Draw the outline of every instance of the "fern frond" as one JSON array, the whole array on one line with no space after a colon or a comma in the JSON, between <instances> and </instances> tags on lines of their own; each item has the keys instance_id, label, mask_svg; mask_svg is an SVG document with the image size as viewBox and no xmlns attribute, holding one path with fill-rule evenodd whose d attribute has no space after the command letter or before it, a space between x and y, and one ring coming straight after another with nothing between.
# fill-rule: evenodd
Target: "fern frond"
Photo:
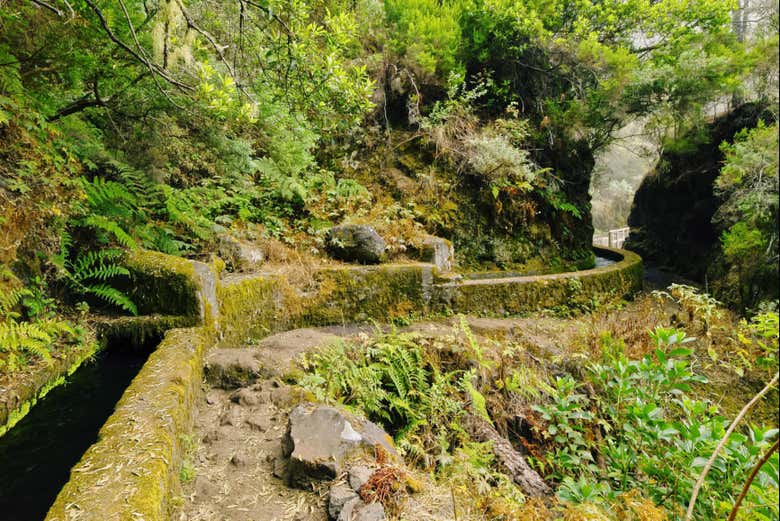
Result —
<instances>
[{"instance_id":1,"label":"fern frond","mask_svg":"<svg viewBox=\"0 0 780 521\"><path fill-rule=\"evenodd\" d=\"M84 225L103 231L112 235L120 245L132 250L137 249L137 244L134 238L127 233L119 224L112 220L101 215L94 215L94 214L87 217L82 221Z\"/></svg>"},{"instance_id":2,"label":"fern frond","mask_svg":"<svg viewBox=\"0 0 780 521\"><path fill-rule=\"evenodd\" d=\"M90 207L98 213L105 215L120 215L129 216L137 206L137 199L126 187L119 183L113 181L109 181L99 177L94 177L91 182L85 178L81 178L81 185L87 197L87 201Z\"/></svg>"},{"instance_id":3,"label":"fern frond","mask_svg":"<svg viewBox=\"0 0 780 521\"><path fill-rule=\"evenodd\" d=\"M116 264L110 264L106 265L102 264L86 271L83 278L90 280L95 280L93 279L104 281L119 276L129 276L130 272L126 267Z\"/></svg>"},{"instance_id":4,"label":"fern frond","mask_svg":"<svg viewBox=\"0 0 780 521\"><path fill-rule=\"evenodd\" d=\"M125 168L121 170L119 175L122 182L134 196L139 207L142 207L148 211L157 212L164 211L165 207L165 195L160 184L154 182L145 172L129 168Z\"/></svg>"},{"instance_id":5,"label":"fern frond","mask_svg":"<svg viewBox=\"0 0 780 521\"><path fill-rule=\"evenodd\" d=\"M45 360L51 360L51 355L48 350L53 341L52 337L36 323L7 321L5 322L0 322L0 350L10 352L27 352Z\"/></svg>"},{"instance_id":6,"label":"fern frond","mask_svg":"<svg viewBox=\"0 0 780 521\"><path fill-rule=\"evenodd\" d=\"M129 312L134 315L137 315L138 311L136 306L129 297L119 290L106 284L97 284L84 286L83 291L96 296L109 303Z\"/></svg>"},{"instance_id":7,"label":"fern frond","mask_svg":"<svg viewBox=\"0 0 780 521\"><path fill-rule=\"evenodd\" d=\"M67 269L69 253L74 240L68 231L63 229L60 233L59 239L60 245L58 254L51 257L51 261L54 266L60 270L64 271Z\"/></svg>"},{"instance_id":8,"label":"fern frond","mask_svg":"<svg viewBox=\"0 0 780 521\"><path fill-rule=\"evenodd\" d=\"M80 252L75 260L70 265L72 279L79 283L88 280L92 271L98 270L107 265L117 264L117 261L123 257L124 253L122 250L114 248L106 248L99 250L93 250L85 252Z\"/></svg>"},{"instance_id":9,"label":"fern frond","mask_svg":"<svg viewBox=\"0 0 780 521\"><path fill-rule=\"evenodd\" d=\"M33 294L27 288L15 288L4 294L0 294L0 319L13 318L9 315L13 314L13 309L20 303L23 297Z\"/></svg>"}]
</instances>

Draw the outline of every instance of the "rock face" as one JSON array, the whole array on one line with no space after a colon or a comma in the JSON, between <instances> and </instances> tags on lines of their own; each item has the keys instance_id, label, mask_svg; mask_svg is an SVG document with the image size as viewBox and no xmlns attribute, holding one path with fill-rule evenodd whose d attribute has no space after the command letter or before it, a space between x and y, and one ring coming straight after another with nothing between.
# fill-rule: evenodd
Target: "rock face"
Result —
<instances>
[{"instance_id":1,"label":"rock face","mask_svg":"<svg viewBox=\"0 0 780 521\"><path fill-rule=\"evenodd\" d=\"M344 506L339 515L336 521L382 521L386 519L384 508L380 503L372 503L366 504L360 499L353 499Z\"/></svg>"},{"instance_id":2,"label":"rock face","mask_svg":"<svg viewBox=\"0 0 780 521\"><path fill-rule=\"evenodd\" d=\"M370 225L344 224L332 228L328 231L326 239L326 247L329 254L337 259L348 262L357 262L363 264L377 264L383 260L385 251L387 245L385 241Z\"/></svg>"},{"instance_id":3,"label":"rock face","mask_svg":"<svg viewBox=\"0 0 780 521\"><path fill-rule=\"evenodd\" d=\"M454 249L451 242L442 238L433 236L429 236L423 242L421 250L421 260L434 264L441 273L445 273L449 272L453 269L455 258Z\"/></svg>"},{"instance_id":4,"label":"rock face","mask_svg":"<svg viewBox=\"0 0 780 521\"><path fill-rule=\"evenodd\" d=\"M222 348L211 351L206 358L204 369L206 380L212 385L226 389L243 387L252 384L263 375L263 366L255 350Z\"/></svg>"},{"instance_id":5,"label":"rock face","mask_svg":"<svg viewBox=\"0 0 780 521\"><path fill-rule=\"evenodd\" d=\"M399 458L389 435L376 425L368 421L354 417L334 407L306 403L297 406L290 414L287 433L282 441L283 455L289 458L287 481L289 485L305 487L313 481L333 479L345 469L350 462L365 459L374 460L377 445L392 458Z\"/></svg>"},{"instance_id":6,"label":"rock face","mask_svg":"<svg viewBox=\"0 0 780 521\"><path fill-rule=\"evenodd\" d=\"M689 149L665 152L661 157L656 171L644 179L635 195L628 223L632 230L624 248L637 252L650 263L671 268L678 274L695 281L704 282L708 268L720 250L719 238L721 230L711 221L722 201L714 192L713 184L719 173L724 157L719 145L724 141L733 142L735 134L744 128L755 128L759 119L774 121L771 113L754 104L746 104L717 119L706 128L707 140Z\"/></svg>"}]
</instances>

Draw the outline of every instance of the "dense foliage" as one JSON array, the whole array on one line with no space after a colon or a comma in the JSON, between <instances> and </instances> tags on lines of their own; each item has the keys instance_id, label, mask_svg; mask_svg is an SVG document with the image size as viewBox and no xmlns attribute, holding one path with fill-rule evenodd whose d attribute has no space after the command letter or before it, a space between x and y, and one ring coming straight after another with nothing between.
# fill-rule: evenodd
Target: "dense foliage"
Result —
<instances>
[{"instance_id":1,"label":"dense foliage","mask_svg":"<svg viewBox=\"0 0 780 521\"><path fill-rule=\"evenodd\" d=\"M761 122L757 128L740 132L733 144L723 143L722 148L725 154L725 162L715 183L715 187L723 201L714 218L722 231L721 242L723 266L717 266L712 272L723 271L716 280L715 288L719 296L743 308L754 306L763 299L778 298L778 237L780 194L778 182L778 124L768 126Z\"/></svg>"},{"instance_id":2,"label":"dense foliage","mask_svg":"<svg viewBox=\"0 0 780 521\"><path fill-rule=\"evenodd\" d=\"M660 297L675 302L681 311L689 313L688 326L705 334L699 340L674 327L656 326L645 339L648 354L628 356L630 337L608 328L601 332L591 360L568 364L531 357L521 344L491 342L475 336L462 317L450 337L430 338L418 334L393 332L365 338L359 343L340 343L306 358L300 383L322 401L340 403L383 425L394 436L407 461L431 473L439 486L449 487L464 519L514 519L538 514L539 519L559 518L536 505L533 515L526 508L535 504L523 497L495 459L490 446L472 438L468 426L473 416L489 421L530 454L541 474L557 486L555 510L566 519L680 519L700 471L732 421L706 391L707 373L715 376L722 369L766 376L777 372L777 312L767 313L740 327L736 339L732 330L711 333L726 318L724 309L691 288L676 286ZM704 484L706 492L696 504L695 519L726 519L747 476L778 435L777 425L751 423L732 434ZM751 487L740 519L771 519L777 517L778 457L774 452ZM568 345L568 356L576 360L576 346Z\"/></svg>"},{"instance_id":3,"label":"dense foliage","mask_svg":"<svg viewBox=\"0 0 780 521\"><path fill-rule=\"evenodd\" d=\"M192 255L209 248L216 232L225 228L317 244L323 228L345 215L340 208L371 199L371 194L346 178L360 163L360 148L388 152L360 124L422 130L451 140L455 174L434 174L434 187L466 193L476 180L476 203L453 195L452 204L474 206L486 235L498 235L497 243L471 248L474 257L520 264L546 251L545 257L586 261L589 231L587 193L592 154L630 114L652 114L655 121L682 126L700 116L704 105L715 97L738 90L740 77L755 61L732 35L728 2L630 2L569 4L565 2L369 2L190 2L172 1L16 2L4 8L0 22L4 189L8 238L4 262L13 262L18 250L29 267L35 249L45 257L59 251L58 238L69 232L79 245L92 242L77 230L112 226L116 236L168 253ZM420 225L453 236L469 250L467 223L447 215L429 216L436 206L420 199L405 228L387 230L400 245L413 244ZM398 220L400 209L384 199L372 213L361 203L357 215L372 220ZM80 204L88 186L76 177L112 189L116 210L109 200ZM533 182L509 172L512 167L547 173ZM453 107L456 89L481 92ZM378 198L377 171L361 177Z\"/></svg>"}]
</instances>

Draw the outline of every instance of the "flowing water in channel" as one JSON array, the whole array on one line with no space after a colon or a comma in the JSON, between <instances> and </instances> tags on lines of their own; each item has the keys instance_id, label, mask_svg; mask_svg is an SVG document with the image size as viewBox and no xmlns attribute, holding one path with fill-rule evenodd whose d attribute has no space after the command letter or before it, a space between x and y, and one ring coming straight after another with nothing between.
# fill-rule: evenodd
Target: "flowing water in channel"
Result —
<instances>
[{"instance_id":1,"label":"flowing water in channel","mask_svg":"<svg viewBox=\"0 0 780 521\"><path fill-rule=\"evenodd\" d=\"M43 519L58 493L69 477L71 467L77 463L87 448L97 440L98 431L112 413L117 402L148 356L148 352L131 352L112 348L104 351L78 369L63 385L52 390L9 432L0 438L0 521L39 521Z\"/></svg>"}]
</instances>

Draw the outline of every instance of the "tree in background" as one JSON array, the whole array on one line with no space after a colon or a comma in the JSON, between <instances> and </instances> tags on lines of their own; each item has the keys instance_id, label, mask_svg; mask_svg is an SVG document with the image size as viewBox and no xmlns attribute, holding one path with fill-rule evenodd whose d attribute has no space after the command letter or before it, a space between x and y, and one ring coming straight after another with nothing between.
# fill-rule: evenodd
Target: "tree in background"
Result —
<instances>
[{"instance_id":1,"label":"tree in background","mask_svg":"<svg viewBox=\"0 0 780 521\"><path fill-rule=\"evenodd\" d=\"M737 305L743 310L754 306L764 299L774 300L778 298L778 215L780 193L778 187L778 126L761 124L757 128L743 131L736 136L733 144L724 143L721 148L725 155L725 162L715 183L715 189L723 201L713 219L723 231L721 237L723 263L716 263L711 271L716 277L713 287L720 298Z\"/></svg>"}]
</instances>

